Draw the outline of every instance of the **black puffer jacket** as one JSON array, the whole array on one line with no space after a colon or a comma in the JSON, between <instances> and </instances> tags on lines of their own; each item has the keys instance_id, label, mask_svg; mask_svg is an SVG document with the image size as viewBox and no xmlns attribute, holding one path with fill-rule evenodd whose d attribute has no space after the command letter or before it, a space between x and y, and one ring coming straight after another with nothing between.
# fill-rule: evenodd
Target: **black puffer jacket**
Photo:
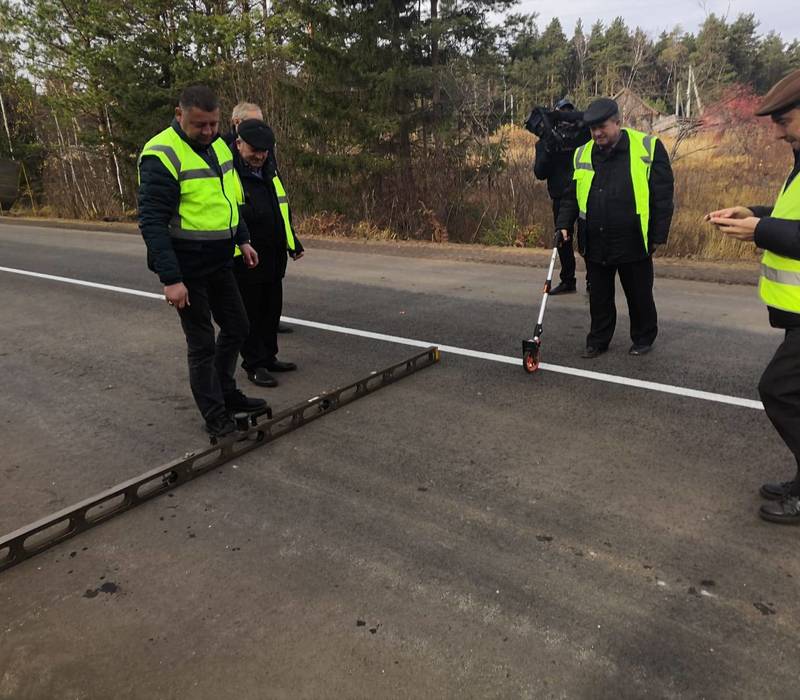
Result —
<instances>
[{"instance_id":1,"label":"black puffer jacket","mask_svg":"<svg viewBox=\"0 0 800 700\"><path fill-rule=\"evenodd\" d=\"M636 210L633 187L630 171L630 138L624 130L617 144L609 151L592 148L592 162L595 172L587 204L587 219L578 221L578 245L580 253L590 261L605 264L619 264L643 259L653 252L655 246L666 243L672 218L674 181L667 153L661 141L656 142L650 176L650 215L648 235L649 251L644 248L640 222ZM562 200L556 228L571 230L578 217L579 209L577 201L575 179L570 182Z\"/></svg>"},{"instance_id":2,"label":"black puffer jacket","mask_svg":"<svg viewBox=\"0 0 800 700\"><path fill-rule=\"evenodd\" d=\"M259 254L259 266L251 269L238 262L236 272L248 282L264 282L282 279L285 275L289 255L295 256L304 250L298 238L294 235L295 251L289 253L285 228L274 186L272 180L276 173L269 160L260 173L254 172L240 157L237 151L234 151L234 163L243 185L245 200L241 212L247 224L253 246Z\"/></svg>"},{"instance_id":3,"label":"black puffer jacket","mask_svg":"<svg viewBox=\"0 0 800 700\"><path fill-rule=\"evenodd\" d=\"M756 227L754 241L756 246L782 256L800 260L800 221L775 218L771 216L773 210L773 206L751 206L754 215L761 219ZM800 315L768 306L770 323L773 327L782 328L795 328L800 327ZM800 151L795 151L795 162L786 184L790 184L796 177L800 176Z\"/></svg>"},{"instance_id":4,"label":"black puffer jacket","mask_svg":"<svg viewBox=\"0 0 800 700\"><path fill-rule=\"evenodd\" d=\"M241 244L249 241L249 232L240 211L239 226L231 239L199 242L174 239L169 235L169 223L177 213L180 200L180 185L156 156L145 156L141 161L139 169L140 181L138 196L139 228L146 243L148 267L157 273L162 284L168 285L205 275L232 263L235 243ZM189 140L175 119L171 126L211 167L220 170L216 155L211 147L203 147Z\"/></svg>"}]
</instances>

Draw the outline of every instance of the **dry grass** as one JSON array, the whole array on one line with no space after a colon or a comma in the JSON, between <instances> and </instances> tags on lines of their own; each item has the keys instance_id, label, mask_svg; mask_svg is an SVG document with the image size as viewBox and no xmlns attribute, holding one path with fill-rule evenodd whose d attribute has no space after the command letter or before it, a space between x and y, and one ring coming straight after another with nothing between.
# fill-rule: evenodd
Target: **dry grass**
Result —
<instances>
[{"instance_id":1,"label":"dry grass","mask_svg":"<svg viewBox=\"0 0 800 700\"><path fill-rule=\"evenodd\" d=\"M397 238L396 232L386 228L380 228L371 222L363 220L355 222L349 220L341 213L321 212L297 218L296 230L301 240L304 236L309 235L370 240L393 240Z\"/></svg>"},{"instance_id":2,"label":"dry grass","mask_svg":"<svg viewBox=\"0 0 800 700\"><path fill-rule=\"evenodd\" d=\"M706 132L681 143L673 160L676 187L675 198L675 210L669 244L665 252L676 256L709 259L753 259L757 254L753 246L727 238L701 220L708 211L735 205L756 205L771 204L788 172L790 160L786 145L772 139L768 126L756 125L748 129L731 129L725 132Z\"/></svg>"},{"instance_id":3,"label":"dry grass","mask_svg":"<svg viewBox=\"0 0 800 700\"><path fill-rule=\"evenodd\" d=\"M790 157L786 145L773 139L768 124L758 124L725 131L705 131L681 142L673 156L673 167L675 179L675 210L669 242L662 253L670 256L716 260L753 259L758 255L752 246L725 237L703 221L705 213L725 206L767 204L773 203L777 192L790 167ZM552 219L545 183L535 181L530 170L533 157L533 138L522 129L510 129L502 136L508 144L506 181L505 187L509 190L522 184L527 194L526 203L515 202L513 197L506 197L507 211L513 212L520 232L513 241L517 244L522 240L541 240L540 229L550 231ZM675 139L665 138L665 146L672 153Z\"/></svg>"}]
</instances>

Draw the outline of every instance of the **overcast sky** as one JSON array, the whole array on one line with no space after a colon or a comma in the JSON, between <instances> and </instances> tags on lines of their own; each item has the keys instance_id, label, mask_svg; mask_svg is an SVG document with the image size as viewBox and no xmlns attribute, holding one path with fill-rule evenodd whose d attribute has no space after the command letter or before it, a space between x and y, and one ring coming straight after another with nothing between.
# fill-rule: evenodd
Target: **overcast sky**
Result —
<instances>
[{"instance_id":1,"label":"overcast sky","mask_svg":"<svg viewBox=\"0 0 800 700\"><path fill-rule=\"evenodd\" d=\"M601 19L607 24L617 16L622 16L630 27L640 26L650 34L657 34L664 30L670 30L679 23L684 30L694 32L708 13L714 12L718 15L727 15L730 22L740 13L753 13L760 22L760 31L765 34L770 30L775 30L786 40L800 39L800 2L793 0L710 0L703 2L695 0L548 0L522 0L514 11L529 13L535 12L539 14L539 26L542 30L555 15L559 18L567 35L571 36L576 20L581 18L587 31L597 19Z\"/></svg>"}]
</instances>

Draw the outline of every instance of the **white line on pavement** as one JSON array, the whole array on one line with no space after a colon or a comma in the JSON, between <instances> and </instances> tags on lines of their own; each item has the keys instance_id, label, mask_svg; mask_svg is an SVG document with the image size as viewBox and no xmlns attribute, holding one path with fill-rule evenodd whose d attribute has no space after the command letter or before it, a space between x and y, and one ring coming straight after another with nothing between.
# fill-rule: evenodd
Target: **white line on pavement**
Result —
<instances>
[{"instance_id":1,"label":"white line on pavement","mask_svg":"<svg viewBox=\"0 0 800 700\"><path fill-rule=\"evenodd\" d=\"M539 367L543 370L577 377L692 398L760 410L764 409L760 401L666 384L575 368L542 363ZM494 362L521 366L521 358L491 353L379 333L284 316L281 319L288 323L343 334L409 346L420 347L438 346L441 352ZM24 270L4 267L0 267L0 271L142 297L163 300L163 295L144 291Z\"/></svg>"},{"instance_id":2,"label":"white line on pavement","mask_svg":"<svg viewBox=\"0 0 800 700\"><path fill-rule=\"evenodd\" d=\"M164 300L164 295L144 291L104 284L70 278L57 276L25 270L4 267L0 267L0 271L38 278L67 283L82 286L110 291L148 298Z\"/></svg>"}]
</instances>

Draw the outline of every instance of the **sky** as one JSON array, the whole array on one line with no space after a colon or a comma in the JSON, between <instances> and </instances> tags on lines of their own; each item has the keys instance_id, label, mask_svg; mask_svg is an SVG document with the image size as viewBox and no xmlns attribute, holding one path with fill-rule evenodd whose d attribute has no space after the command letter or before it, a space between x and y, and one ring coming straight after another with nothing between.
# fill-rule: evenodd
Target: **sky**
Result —
<instances>
[{"instance_id":1,"label":"sky","mask_svg":"<svg viewBox=\"0 0 800 700\"><path fill-rule=\"evenodd\" d=\"M797 0L705 0L594 0L567 0L563 3L556 0L521 0L513 12L539 13L538 27L542 30L553 17L558 17L567 35L571 35L577 18L581 18L587 31L596 20L601 19L607 24L617 16L622 16L630 27L640 26L653 36L664 30L670 30L678 23L686 31L695 32L706 16L712 12L720 16L727 16L730 22L742 13L753 13L760 22L760 31L765 34L774 29L786 40L800 39L800 13Z\"/></svg>"}]
</instances>

